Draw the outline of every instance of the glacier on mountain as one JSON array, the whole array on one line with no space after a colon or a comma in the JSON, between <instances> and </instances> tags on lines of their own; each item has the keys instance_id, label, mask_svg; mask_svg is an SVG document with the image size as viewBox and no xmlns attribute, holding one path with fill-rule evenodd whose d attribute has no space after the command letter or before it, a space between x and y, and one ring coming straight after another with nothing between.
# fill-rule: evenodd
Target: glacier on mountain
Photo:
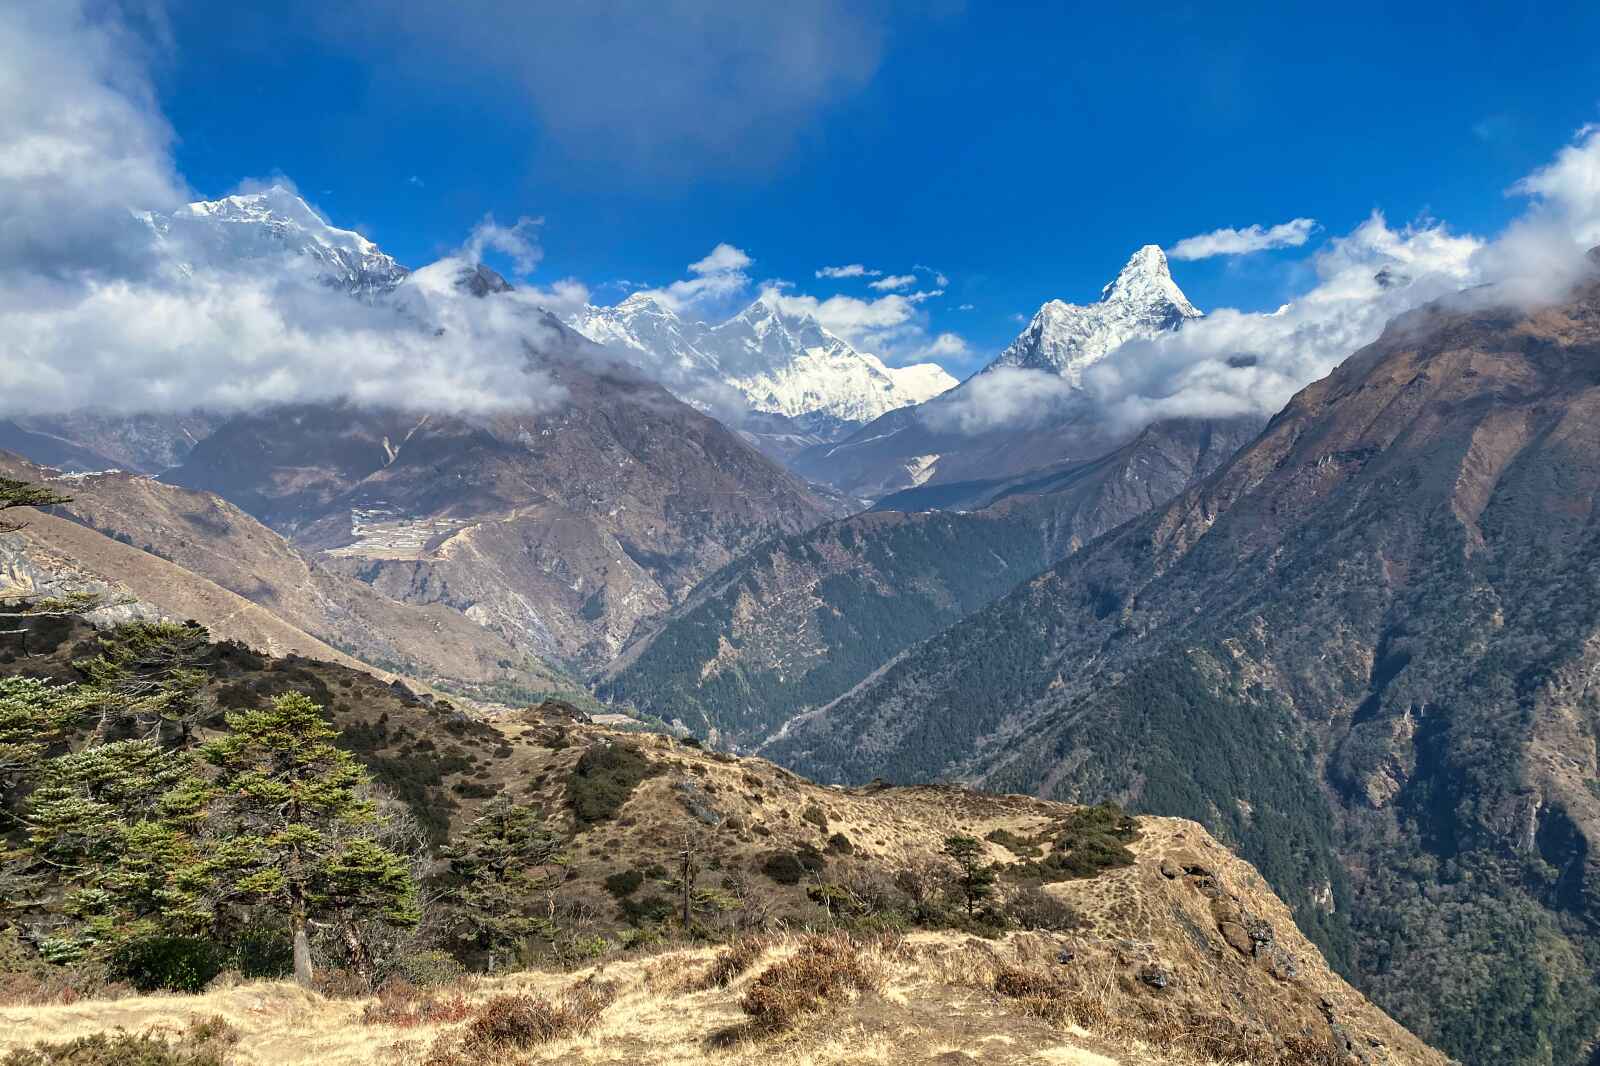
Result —
<instances>
[{"instance_id":1,"label":"glacier on mountain","mask_svg":"<svg viewBox=\"0 0 1600 1066\"><path fill-rule=\"evenodd\" d=\"M1103 288L1099 301L1085 305L1070 304L1058 299L1044 303L1021 334L985 368L985 372L1005 367L1047 371L1060 377L1074 388L1080 388L1084 371L1130 340L1154 338L1202 316L1171 278L1166 256L1158 245L1146 245L1134 253L1113 281Z\"/></svg>"},{"instance_id":2,"label":"glacier on mountain","mask_svg":"<svg viewBox=\"0 0 1600 1066\"><path fill-rule=\"evenodd\" d=\"M260 191L191 203L169 214L146 213L142 216L161 240L181 258L189 271L199 266L226 268L244 262L279 257L308 261L322 281L357 296L372 297L392 291L410 272L360 233L332 226L295 193L279 184Z\"/></svg>"},{"instance_id":3,"label":"glacier on mountain","mask_svg":"<svg viewBox=\"0 0 1600 1066\"><path fill-rule=\"evenodd\" d=\"M706 407L706 397L720 387L730 389L754 412L794 418L821 416L842 423L866 423L889 411L923 402L955 386L956 380L935 363L893 368L871 353L862 353L821 325L812 314L784 310L772 293L764 293L733 317L715 325L685 319L654 294L637 293L611 307L587 307L568 319L568 324L593 341L608 346L660 380L687 401Z\"/></svg>"}]
</instances>

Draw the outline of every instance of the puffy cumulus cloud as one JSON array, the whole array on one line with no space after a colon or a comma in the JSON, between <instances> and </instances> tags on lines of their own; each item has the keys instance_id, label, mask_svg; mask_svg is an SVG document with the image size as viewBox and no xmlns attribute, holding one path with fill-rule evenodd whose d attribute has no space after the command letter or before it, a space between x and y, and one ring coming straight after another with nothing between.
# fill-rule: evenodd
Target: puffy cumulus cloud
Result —
<instances>
[{"instance_id":1,"label":"puffy cumulus cloud","mask_svg":"<svg viewBox=\"0 0 1600 1066\"><path fill-rule=\"evenodd\" d=\"M1480 251L1476 267L1486 278L1500 280L1524 301L1536 301L1554 285L1565 286L1588 269L1585 253L1600 243L1600 127L1591 125L1580 129L1571 144L1564 146L1550 163L1515 183L1507 192L1530 200L1529 208L1509 225L1503 235Z\"/></svg>"},{"instance_id":2,"label":"puffy cumulus cloud","mask_svg":"<svg viewBox=\"0 0 1600 1066\"><path fill-rule=\"evenodd\" d=\"M743 250L724 242L716 245L710 253L700 260L689 265L688 269L692 273L702 276L740 271L750 266L753 261Z\"/></svg>"},{"instance_id":3,"label":"puffy cumulus cloud","mask_svg":"<svg viewBox=\"0 0 1600 1066\"><path fill-rule=\"evenodd\" d=\"M1315 220L1303 217L1266 228L1257 223L1241 229L1223 228L1180 240L1166 251L1170 258L1181 260L1198 260L1218 256L1242 255L1268 250L1303 246L1317 227Z\"/></svg>"},{"instance_id":4,"label":"puffy cumulus cloud","mask_svg":"<svg viewBox=\"0 0 1600 1066\"><path fill-rule=\"evenodd\" d=\"M545 222L542 218L520 217L514 225L508 227L496 223L492 214L488 214L471 232L463 248L463 255L472 263L481 262L485 251L491 249L511 257L518 276L525 276L533 272L544 256L536 238L537 229Z\"/></svg>"},{"instance_id":5,"label":"puffy cumulus cloud","mask_svg":"<svg viewBox=\"0 0 1600 1066\"><path fill-rule=\"evenodd\" d=\"M859 263L837 266L825 266L814 272L817 279L845 279L861 277L880 277L884 271L869 268Z\"/></svg>"},{"instance_id":6,"label":"puffy cumulus cloud","mask_svg":"<svg viewBox=\"0 0 1600 1066\"><path fill-rule=\"evenodd\" d=\"M783 283L767 283L760 295L789 314L811 314L825 328L860 350L873 352L889 363L901 362L907 351L921 346L926 340L926 317L918 306L943 294L940 290L894 293L871 299L839 294L820 299L810 295L788 293Z\"/></svg>"},{"instance_id":7,"label":"puffy cumulus cloud","mask_svg":"<svg viewBox=\"0 0 1600 1066\"><path fill-rule=\"evenodd\" d=\"M923 408L921 414L928 425L938 431L978 434L1001 428L1011 429L1028 428L1064 418L1071 412L1087 409L1082 394L1057 375L1046 371L1014 367L996 367L975 375Z\"/></svg>"},{"instance_id":8,"label":"puffy cumulus cloud","mask_svg":"<svg viewBox=\"0 0 1600 1066\"><path fill-rule=\"evenodd\" d=\"M864 87L877 71L884 48L886 5L845 0L788 0L782 3L750 3L743 0L587 0L581 4L558 0L359 0L338 6L299 0L302 16L287 21L316 26L329 41L447 87L500 85L536 117L545 140L559 145L575 160L626 165L619 173L645 171L658 177L762 169L786 155L794 141L824 108Z\"/></svg>"},{"instance_id":9,"label":"puffy cumulus cloud","mask_svg":"<svg viewBox=\"0 0 1600 1066\"><path fill-rule=\"evenodd\" d=\"M881 291L892 291L911 287L916 283L917 277L913 273L903 275L891 275L869 283L870 288Z\"/></svg>"},{"instance_id":10,"label":"puffy cumulus cloud","mask_svg":"<svg viewBox=\"0 0 1600 1066\"><path fill-rule=\"evenodd\" d=\"M0 6L0 177L0 270L7 288L18 285L18 277L63 279L124 274L142 269L147 236L143 225L129 212L131 204L162 211L182 203L188 191L171 162L172 131L159 114L146 68L153 46L122 18L92 18L83 4L65 0L10 0Z\"/></svg>"},{"instance_id":11,"label":"puffy cumulus cloud","mask_svg":"<svg viewBox=\"0 0 1600 1066\"><path fill-rule=\"evenodd\" d=\"M726 302L749 291L751 280L745 269L755 262L741 249L724 242L718 244L703 258L687 266L690 276L662 287L639 290L641 294L652 296L679 314L707 309Z\"/></svg>"},{"instance_id":12,"label":"puffy cumulus cloud","mask_svg":"<svg viewBox=\"0 0 1600 1066\"><path fill-rule=\"evenodd\" d=\"M493 247L528 265L539 258L531 222L503 228L488 220L469 237L464 252L411 274L384 300L363 302L323 282L316 262L272 241L239 245L200 224L168 225L192 195L172 165L170 131L156 106L147 73L154 20L136 24L113 5L87 0L16 0L0 7L0 168L0 400L0 413L45 413L88 406L113 411L252 408L280 402L331 399L441 410L525 409L555 402L561 393L544 375L530 370L530 352L559 338L541 307L587 296L575 282L473 298L453 282L482 249ZM306 226L323 224L318 213L283 190L282 202ZM334 234L343 248L361 248L353 234Z\"/></svg>"}]
</instances>

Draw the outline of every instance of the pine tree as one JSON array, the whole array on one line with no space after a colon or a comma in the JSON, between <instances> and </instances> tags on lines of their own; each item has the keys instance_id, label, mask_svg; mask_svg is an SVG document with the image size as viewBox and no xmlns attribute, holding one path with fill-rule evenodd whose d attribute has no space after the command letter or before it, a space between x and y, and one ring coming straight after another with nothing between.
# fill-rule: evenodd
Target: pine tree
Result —
<instances>
[{"instance_id":1,"label":"pine tree","mask_svg":"<svg viewBox=\"0 0 1600 1066\"><path fill-rule=\"evenodd\" d=\"M77 922L75 933L47 942L47 951L59 960L80 956L90 950L158 932L191 934L203 931L211 918L198 831L204 800L187 756L145 739L97 745L56 757L41 765L40 783L26 803L27 857L50 872L53 883L64 891L62 912Z\"/></svg>"},{"instance_id":2,"label":"pine tree","mask_svg":"<svg viewBox=\"0 0 1600 1066\"><path fill-rule=\"evenodd\" d=\"M277 696L268 708L228 714L229 734L200 746L201 759L214 768L212 826L219 835L208 865L220 901L278 907L286 914L293 939L296 980L307 986L313 978L307 926L317 920L337 922L358 971L366 971L370 964L355 924L356 917L375 916L393 925L413 925L418 919L415 884L404 858L361 833L376 819L372 803L360 797L368 778L351 755L334 745L335 730L326 722L318 705L301 693Z\"/></svg>"},{"instance_id":3,"label":"pine tree","mask_svg":"<svg viewBox=\"0 0 1600 1066\"><path fill-rule=\"evenodd\" d=\"M154 735L168 724L177 726L179 746L188 745L196 722L210 710L202 697L207 676L203 667L209 648L209 632L196 622L129 622L102 636L100 654L73 664L87 676L90 685L101 697L100 713L102 733L115 719L131 719L143 733Z\"/></svg>"},{"instance_id":4,"label":"pine tree","mask_svg":"<svg viewBox=\"0 0 1600 1066\"><path fill-rule=\"evenodd\" d=\"M992 865L983 863L984 844L973 836L956 834L946 838L943 849L944 854L955 862L961 870L957 882L963 894L968 915L973 915L978 904L983 902L993 895L996 876Z\"/></svg>"},{"instance_id":5,"label":"pine tree","mask_svg":"<svg viewBox=\"0 0 1600 1066\"><path fill-rule=\"evenodd\" d=\"M8 478L0 477L0 512L22 507L41 508L59 505L71 502L71 497L61 495L34 483ZM26 523L6 519L0 515L0 534L16 532L24 528Z\"/></svg>"},{"instance_id":6,"label":"pine tree","mask_svg":"<svg viewBox=\"0 0 1600 1066\"><path fill-rule=\"evenodd\" d=\"M514 803L500 795L485 804L480 815L466 829L457 845L447 850L453 873L463 882L458 898L459 922L469 939L488 956L491 970L500 957L535 935L553 935L554 929L548 906L539 913L540 899L564 878L563 839L547 826L538 808Z\"/></svg>"}]
</instances>

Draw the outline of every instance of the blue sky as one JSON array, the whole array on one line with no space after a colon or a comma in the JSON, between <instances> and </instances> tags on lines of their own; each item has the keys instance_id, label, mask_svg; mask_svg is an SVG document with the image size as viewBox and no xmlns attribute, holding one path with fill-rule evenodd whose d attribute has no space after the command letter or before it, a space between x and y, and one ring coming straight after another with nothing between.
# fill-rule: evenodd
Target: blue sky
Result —
<instances>
[{"instance_id":1,"label":"blue sky","mask_svg":"<svg viewBox=\"0 0 1600 1066\"><path fill-rule=\"evenodd\" d=\"M1325 235L1347 233L1376 207L1395 224L1430 215L1458 230L1492 234L1522 207L1502 193L1600 114L1600 6L1504 4L1175 5L792 3L769 24L758 9L730 34L714 4L675 3L654 23L627 3L590 22L549 6L468 2L459 14L480 32L443 29L420 3L373 4L344 21L306 5L180 5L171 13L171 46L155 70L160 108L177 133L177 168L199 193L223 194L244 179L283 173L337 223L360 228L404 261L420 264L457 245L482 217L542 216L543 261L532 279L580 278L606 303L625 293L605 282L669 283L721 241L747 251L753 277L791 279L802 293L872 295L865 282L815 279L817 267L856 262L897 275L924 263L950 278L944 295L921 304L929 332L957 331L971 351L948 361L959 373L992 356L1045 298L1090 299L1134 248L1225 227L1314 218L1323 228L1301 249L1173 264L1176 278L1200 307L1272 308L1313 282L1305 261ZM719 71L744 63L756 68L719 82Z\"/></svg>"}]
</instances>

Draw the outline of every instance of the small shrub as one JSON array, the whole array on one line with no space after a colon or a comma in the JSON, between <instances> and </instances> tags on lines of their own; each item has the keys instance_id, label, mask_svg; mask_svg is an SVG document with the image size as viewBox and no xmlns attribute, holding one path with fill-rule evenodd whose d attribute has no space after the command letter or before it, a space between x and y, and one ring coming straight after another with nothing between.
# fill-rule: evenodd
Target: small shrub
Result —
<instances>
[{"instance_id":1,"label":"small shrub","mask_svg":"<svg viewBox=\"0 0 1600 1066\"><path fill-rule=\"evenodd\" d=\"M1039 971L1007 967L1000 970L994 980L995 992L1010 998L1021 998L1033 996L1054 995L1062 991L1062 984L1055 978Z\"/></svg>"},{"instance_id":2,"label":"small shrub","mask_svg":"<svg viewBox=\"0 0 1600 1066\"><path fill-rule=\"evenodd\" d=\"M112 954L109 970L113 979L125 980L141 992L168 991L191 993L200 993L225 968L222 952L214 942L202 938L165 936L137 938L122 945Z\"/></svg>"},{"instance_id":3,"label":"small shrub","mask_svg":"<svg viewBox=\"0 0 1600 1066\"><path fill-rule=\"evenodd\" d=\"M629 897L641 887L644 881L644 876L639 870L632 869L624 871L618 871L606 877L604 881L604 887L611 895L620 901Z\"/></svg>"},{"instance_id":4,"label":"small shrub","mask_svg":"<svg viewBox=\"0 0 1600 1066\"><path fill-rule=\"evenodd\" d=\"M425 1062L426 1066L451 1066L463 1062L491 1062L503 1059L505 1052L525 1050L559 1038L580 1035L591 1029L602 1013L615 999L616 985L590 978L570 988L557 1002L527 994L508 994L497 996L480 1006L460 1033L447 1033L439 1039Z\"/></svg>"},{"instance_id":5,"label":"small shrub","mask_svg":"<svg viewBox=\"0 0 1600 1066\"><path fill-rule=\"evenodd\" d=\"M409 982L419 988L435 988L458 983L468 974L465 965L447 951L432 949L400 955L390 967L391 975Z\"/></svg>"},{"instance_id":6,"label":"small shrub","mask_svg":"<svg viewBox=\"0 0 1600 1066\"><path fill-rule=\"evenodd\" d=\"M591 745L580 757L568 779L568 801L580 826L596 825L614 818L640 782L659 771L636 747L620 743Z\"/></svg>"},{"instance_id":7,"label":"small shrub","mask_svg":"<svg viewBox=\"0 0 1600 1066\"><path fill-rule=\"evenodd\" d=\"M456 1023L472 1015L472 1007L461 993L441 997L426 993L404 978L392 976L378 988L376 1001L365 1008L361 1019L363 1024L407 1028L423 1025Z\"/></svg>"},{"instance_id":8,"label":"small shrub","mask_svg":"<svg viewBox=\"0 0 1600 1066\"><path fill-rule=\"evenodd\" d=\"M802 820L826 832L829 824L826 814L818 804L813 803L806 806L801 813Z\"/></svg>"},{"instance_id":9,"label":"small shrub","mask_svg":"<svg viewBox=\"0 0 1600 1066\"><path fill-rule=\"evenodd\" d=\"M718 954L698 983L701 989L723 988L752 967L766 951L769 942L763 937L745 937L735 942Z\"/></svg>"},{"instance_id":10,"label":"small shrub","mask_svg":"<svg viewBox=\"0 0 1600 1066\"><path fill-rule=\"evenodd\" d=\"M1028 930L1062 932L1080 928L1086 924L1080 913L1071 904L1048 893L1038 886L1024 885L1012 891L1007 898L1003 910L1004 916L1021 929Z\"/></svg>"},{"instance_id":11,"label":"small shrub","mask_svg":"<svg viewBox=\"0 0 1600 1066\"><path fill-rule=\"evenodd\" d=\"M788 1029L804 1017L821 1009L829 1002L851 991L865 991L877 988L880 981L855 943L841 936L813 936L804 941L796 953L761 972L752 982L741 1001L741 1008L758 1028L772 1033Z\"/></svg>"},{"instance_id":12,"label":"small shrub","mask_svg":"<svg viewBox=\"0 0 1600 1066\"><path fill-rule=\"evenodd\" d=\"M768 855L761 865L762 872L772 880L780 884L790 885L797 884L807 874L821 871L826 865L826 858L814 848L804 845L792 852L775 852Z\"/></svg>"},{"instance_id":13,"label":"small shrub","mask_svg":"<svg viewBox=\"0 0 1600 1066\"><path fill-rule=\"evenodd\" d=\"M829 837L827 850L832 853L849 855L854 853L853 845L847 836L841 832L837 832Z\"/></svg>"},{"instance_id":14,"label":"small shrub","mask_svg":"<svg viewBox=\"0 0 1600 1066\"><path fill-rule=\"evenodd\" d=\"M1003 828L998 828L985 835L985 840L1002 845L1019 858L1028 859L1037 859L1043 856L1043 850L1037 842L1021 836Z\"/></svg>"}]
</instances>

